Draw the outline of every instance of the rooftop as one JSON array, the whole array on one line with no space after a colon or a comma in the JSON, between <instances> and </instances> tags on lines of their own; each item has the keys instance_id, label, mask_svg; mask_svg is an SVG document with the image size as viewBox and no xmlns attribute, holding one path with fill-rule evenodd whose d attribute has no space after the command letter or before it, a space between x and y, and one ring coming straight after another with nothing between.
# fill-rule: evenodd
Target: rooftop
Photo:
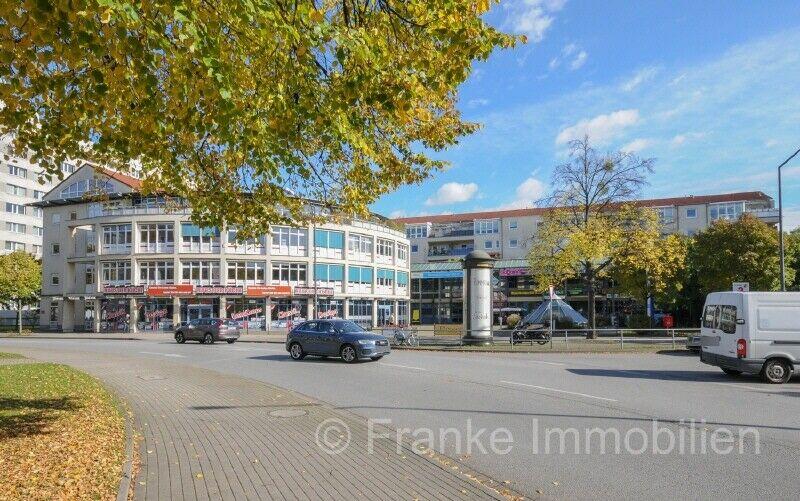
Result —
<instances>
[{"instance_id":1,"label":"rooftop","mask_svg":"<svg viewBox=\"0 0 800 501\"><path fill-rule=\"evenodd\" d=\"M438 215L427 215L393 219L399 223L405 224L424 223L451 223L467 221L478 219L489 219L541 215L549 209L541 207L532 207L530 208L514 209L494 211L474 212ZM741 192L711 195L692 195L681 197L635 200L630 202L639 206L652 207L663 207L741 201L759 200L772 201L771 197L760 191Z\"/></svg>"}]
</instances>

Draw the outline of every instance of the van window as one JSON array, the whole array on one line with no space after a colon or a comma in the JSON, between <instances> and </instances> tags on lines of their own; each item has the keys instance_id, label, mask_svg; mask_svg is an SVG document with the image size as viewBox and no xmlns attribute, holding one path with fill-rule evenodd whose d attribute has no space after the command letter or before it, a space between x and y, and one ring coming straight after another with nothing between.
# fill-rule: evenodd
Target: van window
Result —
<instances>
[{"instance_id":1,"label":"van window","mask_svg":"<svg viewBox=\"0 0 800 501\"><path fill-rule=\"evenodd\" d=\"M728 305L723 305L721 308L719 324L719 328L724 332L722 333L732 334L736 332L736 320L737 310L736 306Z\"/></svg>"},{"instance_id":2,"label":"van window","mask_svg":"<svg viewBox=\"0 0 800 501\"><path fill-rule=\"evenodd\" d=\"M715 321L716 315L717 317L718 306L714 305L707 305L704 312L703 317L702 326L705 328L716 328Z\"/></svg>"}]
</instances>

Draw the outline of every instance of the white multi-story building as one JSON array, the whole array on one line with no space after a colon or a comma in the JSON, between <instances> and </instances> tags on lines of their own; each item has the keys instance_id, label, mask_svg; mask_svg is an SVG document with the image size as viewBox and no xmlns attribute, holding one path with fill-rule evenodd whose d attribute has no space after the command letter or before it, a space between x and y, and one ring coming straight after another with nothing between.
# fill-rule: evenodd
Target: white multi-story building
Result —
<instances>
[{"instance_id":1,"label":"white multi-story building","mask_svg":"<svg viewBox=\"0 0 800 501\"><path fill-rule=\"evenodd\" d=\"M40 167L26 159L12 156L9 148L8 137L0 139L0 209L2 213L0 220L0 252L5 253L21 250L28 252L40 258L42 254L43 221L41 208L27 205L42 200L45 194L53 187L53 183L43 179L43 185L39 181ZM75 171L75 163L64 162L61 168L66 176Z\"/></svg>"},{"instance_id":2,"label":"white multi-story building","mask_svg":"<svg viewBox=\"0 0 800 501\"><path fill-rule=\"evenodd\" d=\"M44 210L43 284L40 325L66 331L171 330L177 323L204 317L233 318L247 323L250 329L280 328L308 317L346 317L365 325L382 325L392 317L399 323L409 323L410 246L406 237L377 215L373 220L350 219L344 222L304 227L273 226L270 234L247 240L238 240L235 228L200 228L190 221L191 209L173 199L140 195L141 180L87 164L83 165L33 205Z\"/></svg>"}]
</instances>

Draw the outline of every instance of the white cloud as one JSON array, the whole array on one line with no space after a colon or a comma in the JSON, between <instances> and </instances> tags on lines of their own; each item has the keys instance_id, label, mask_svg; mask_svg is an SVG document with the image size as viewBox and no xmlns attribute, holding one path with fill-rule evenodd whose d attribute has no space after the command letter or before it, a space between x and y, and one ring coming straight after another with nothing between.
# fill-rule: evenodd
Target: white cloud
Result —
<instances>
[{"instance_id":1,"label":"white cloud","mask_svg":"<svg viewBox=\"0 0 800 501\"><path fill-rule=\"evenodd\" d=\"M476 194L479 186L475 183L467 183L449 182L441 186L433 197L428 198L425 203L427 206L442 205L465 202L473 198Z\"/></svg>"},{"instance_id":2,"label":"white cloud","mask_svg":"<svg viewBox=\"0 0 800 501\"><path fill-rule=\"evenodd\" d=\"M581 50L573 60L570 64L570 68L573 70L577 70L584 65L588 57L587 51Z\"/></svg>"},{"instance_id":3,"label":"white cloud","mask_svg":"<svg viewBox=\"0 0 800 501\"><path fill-rule=\"evenodd\" d=\"M554 57L556 58L551 59L548 66L551 70L555 69L559 66L560 62L560 60L558 57Z\"/></svg>"},{"instance_id":4,"label":"white cloud","mask_svg":"<svg viewBox=\"0 0 800 501\"><path fill-rule=\"evenodd\" d=\"M637 109L625 109L606 114L599 115L593 118L580 120L579 122L560 131L556 138L556 145L565 144L572 140L582 138L587 135L594 144L601 144L607 142L618 135L626 128L639 122L639 113Z\"/></svg>"},{"instance_id":5,"label":"white cloud","mask_svg":"<svg viewBox=\"0 0 800 501\"><path fill-rule=\"evenodd\" d=\"M517 33L525 34L532 42L539 42L543 40L546 32L550 27L555 19L553 14L561 10L566 2L566 0L522 0L512 4L509 8L510 12L505 24Z\"/></svg>"},{"instance_id":6,"label":"white cloud","mask_svg":"<svg viewBox=\"0 0 800 501\"><path fill-rule=\"evenodd\" d=\"M637 153L650 147L655 143L652 139L642 138L638 138L621 147L621 151L632 153Z\"/></svg>"},{"instance_id":7,"label":"white cloud","mask_svg":"<svg viewBox=\"0 0 800 501\"><path fill-rule=\"evenodd\" d=\"M688 141L701 138L706 135L704 133L696 132L685 133L676 135L671 139L670 144L673 147L679 147L683 145Z\"/></svg>"},{"instance_id":8,"label":"white cloud","mask_svg":"<svg viewBox=\"0 0 800 501\"><path fill-rule=\"evenodd\" d=\"M658 72L658 68L652 67L647 67L639 70L630 78L622 83L620 87L624 92L629 92L637 88L643 83L652 79Z\"/></svg>"},{"instance_id":9,"label":"white cloud","mask_svg":"<svg viewBox=\"0 0 800 501\"><path fill-rule=\"evenodd\" d=\"M399 209L401 210L395 210L389 213L389 218L392 219L407 217L407 213L405 210Z\"/></svg>"},{"instance_id":10,"label":"white cloud","mask_svg":"<svg viewBox=\"0 0 800 501\"><path fill-rule=\"evenodd\" d=\"M487 208L476 208L476 210L489 211L515 209L532 207L537 202L546 196L546 187L544 183L535 177L531 176L526 179L516 187L515 194L515 198L510 202L499 206Z\"/></svg>"},{"instance_id":11,"label":"white cloud","mask_svg":"<svg viewBox=\"0 0 800 501\"><path fill-rule=\"evenodd\" d=\"M779 143L779 141L773 138L765 141L764 146L767 148L771 148L775 146Z\"/></svg>"},{"instance_id":12,"label":"white cloud","mask_svg":"<svg viewBox=\"0 0 800 501\"><path fill-rule=\"evenodd\" d=\"M482 98L475 98L477 99L472 99L467 102L467 106L471 108L481 107L484 106L488 105L490 101L488 99Z\"/></svg>"},{"instance_id":13,"label":"white cloud","mask_svg":"<svg viewBox=\"0 0 800 501\"><path fill-rule=\"evenodd\" d=\"M799 227L800 227L800 207L784 207L783 214L783 225L784 231L791 231Z\"/></svg>"}]
</instances>

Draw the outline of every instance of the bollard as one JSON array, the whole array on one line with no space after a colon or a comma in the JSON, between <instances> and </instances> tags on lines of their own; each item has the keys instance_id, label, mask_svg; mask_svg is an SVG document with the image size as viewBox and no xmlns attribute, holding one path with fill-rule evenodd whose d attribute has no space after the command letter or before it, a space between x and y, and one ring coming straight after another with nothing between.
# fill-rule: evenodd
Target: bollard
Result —
<instances>
[{"instance_id":1,"label":"bollard","mask_svg":"<svg viewBox=\"0 0 800 501\"><path fill-rule=\"evenodd\" d=\"M673 350L676 349L675 334L674 328L672 331L671 329L672 341L672 346Z\"/></svg>"},{"instance_id":2,"label":"bollard","mask_svg":"<svg viewBox=\"0 0 800 501\"><path fill-rule=\"evenodd\" d=\"M565 332L565 347L569 348L568 347L568 330L565 329L564 334Z\"/></svg>"},{"instance_id":3,"label":"bollard","mask_svg":"<svg viewBox=\"0 0 800 501\"><path fill-rule=\"evenodd\" d=\"M624 350L624 330L620 330L620 335L621 349Z\"/></svg>"}]
</instances>

